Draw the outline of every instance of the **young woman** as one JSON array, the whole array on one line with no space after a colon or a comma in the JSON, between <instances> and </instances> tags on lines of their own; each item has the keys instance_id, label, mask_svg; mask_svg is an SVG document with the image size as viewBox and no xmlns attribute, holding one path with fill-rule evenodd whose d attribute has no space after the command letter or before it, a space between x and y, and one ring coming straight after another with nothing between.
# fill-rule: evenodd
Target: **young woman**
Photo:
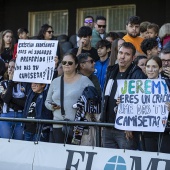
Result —
<instances>
[{"instance_id":1,"label":"young woman","mask_svg":"<svg viewBox=\"0 0 170 170\"><path fill-rule=\"evenodd\" d=\"M146 65L147 57L143 55L141 56L137 56L134 61L134 63L142 69L142 70L146 75Z\"/></svg>"},{"instance_id":2,"label":"young woman","mask_svg":"<svg viewBox=\"0 0 170 170\"><path fill-rule=\"evenodd\" d=\"M40 30L39 31L37 38L39 40L54 40L54 35L53 37L54 30L53 32L53 27L47 24L43 24L45 25L42 25ZM56 57L58 61L61 57L60 56L60 51L59 44L57 48L57 53L55 59ZM54 76L55 78L57 76L55 71Z\"/></svg>"},{"instance_id":3,"label":"young woman","mask_svg":"<svg viewBox=\"0 0 170 170\"><path fill-rule=\"evenodd\" d=\"M13 59L9 61L8 70L8 72L9 80L6 80L2 81L0 87L1 91L0 95L3 102L3 106L2 110L1 117L18 118L23 118L23 111L26 97L25 96L24 89L21 83L12 81L15 67L15 60ZM23 139L23 127L21 122L11 122L1 121L0 124L0 137L5 138L11 138L21 140Z\"/></svg>"},{"instance_id":4,"label":"young woman","mask_svg":"<svg viewBox=\"0 0 170 170\"><path fill-rule=\"evenodd\" d=\"M117 60L117 57L118 51L121 45L124 41L123 39L119 38L118 38L112 42L111 50L110 59L109 65L111 66L115 64L116 64Z\"/></svg>"},{"instance_id":5,"label":"young woman","mask_svg":"<svg viewBox=\"0 0 170 170\"><path fill-rule=\"evenodd\" d=\"M11 59L12 59L14 44L13 36L13 32L10 30L6 30L2 32L1 31L0 38L0 55L1 57L4 61L6 65L6 68L8 68L8 64Z\"/></svg>"},{"instance_id":6,"label":"young woman","mask_svg":"<svg viewBox=\"0 0 170 170\"><path fill-rule=\"evenodd\" d=\"M76 56L74 54L70 53L66 53L63 57L62 64L64 76L63 78L64 84L64 104L65 116L62 116L61 110L60 95L60 85L61 77L58 77L53 80L49 88L49 89L45 103L46 107L53 112L53 119L56 120L64 120L64 118L66 118L70 120L74 120L75 119L76 109L73 108L73 104L77 103L77 101L81 95L86 86L93 86L92 82L85 76L81 75L77 73L78 60ZM62 125L53 124L53 131L54 139L56 143L64 143L65 137L64 133L62 131ZM68 136L67 143L71 143L71 138L69 137Z\"/></svg>"},{"instance_id":7,"label":"young woman","mask_svg":"<svg viewBox=\"0 0 170 170\"><path fill-rule=\"evenodd\" d=\"M37 37L37 39L42 40L51 40L53 36L54 31L53 30L52 26L48 25L49 24L46 24L42 25Z\"/></svg>"},{"instance_id":8,"label":"young woman","mask_svg":"<svg viewBox=\"0 0 170 170\"><path fill-rule=\"evenodd\" d=\"M148 79L161 79L161 74L160 74L162 70L162 63L161 59L157 56L155 56L151 57L151 58L147 60L146 65L146 74L148 77ZM163 134L164 136L167 135L163 133L161 134L157 132L144 132L144 139L146 151L148 151L157 152L159 148L158 149L159 140L160 135L162 139Z\"/></svg>"},{"instance_id":9,"label":"young woman","mask_svg":"<svg viewBox=\"0 0 170 170\"><path fill-rule=\"evenodd\" d=\"M148 79L154 79L161 78L160 74L162 70L162 63L161 59L157 56L155 56L151 57L151 58L147 60L146 65L146 74L148 77Z\"/></svg>"}]
</instances>

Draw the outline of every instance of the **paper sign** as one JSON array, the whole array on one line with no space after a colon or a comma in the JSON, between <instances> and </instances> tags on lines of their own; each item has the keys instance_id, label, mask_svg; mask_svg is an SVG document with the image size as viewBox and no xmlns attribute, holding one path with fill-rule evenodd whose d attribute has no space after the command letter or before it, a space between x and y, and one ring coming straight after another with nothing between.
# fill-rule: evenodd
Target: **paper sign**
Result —
<instances>
[{"instance_id":1,"label":"paper sign","mask_svg":"<svg viewBox=\"0 0 170 170\"><path fill-rule=\"evenodd\" d=\"M115 122L115 128L123 130L136 131L162 132L164 132L168 116L168 112L167 107L165 104L166 102L170 102L170 96L168 87L166 84L165 80L159 79L147 79L143 80L118 80L118 92L121 101L119 105Z\"/></svg>"},{"instance_id":2,"label":"paper sign","mask_svg":"<svg viewBox=\"0 0 170 170\"><path fill-rule=\"evenodd\" d=\"M54 59L56 55L57 49L58 41L54 40L19 40L18 45L17 51L17 55L15 69L13 80L13 81L24 82L44 83L47 84L51 83L52 78L53 76L55 65Z\"/></svg>"}]
</instances>

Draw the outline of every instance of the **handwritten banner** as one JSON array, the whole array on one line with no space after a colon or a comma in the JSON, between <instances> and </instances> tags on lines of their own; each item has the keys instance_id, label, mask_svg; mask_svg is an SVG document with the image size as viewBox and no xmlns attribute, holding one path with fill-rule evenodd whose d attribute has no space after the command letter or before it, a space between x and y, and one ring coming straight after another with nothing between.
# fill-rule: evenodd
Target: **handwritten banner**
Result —
<instances>
[{"instance_id":1,"label":"handwritten banner","mask_svg":"<svg viewBox=\"0 0 170 170\"><path fill-rule=\"evenodd\" d=\"M165 80L159 79L147 79L141 80L137 79L139 80L118 80L118 87L117 92L115 98L116 100L119 96L120 98L120 104L118 105L118 109L115 124L115 128L123 130L136 131L164 132L166 123L168 116L168 112L167 108L165 104L166 102L170 102L170 96L168 87L166 84Z\"/></svg>"},{"instance_id":2,"label":"handwritten banner","mask_svg":"<svg viewBox=\"0 0 170 170\"><path fill-rule=\"evenodd\" d=\"M15 69L13 80L15 81L24 82L44 83L48 84L51 83L52 78L53 76L55 64L54 59L55 55L56 56L58 41L54 40L19 40L18 45L17 51L17 55Z\"/></svg>"}]
</instances>

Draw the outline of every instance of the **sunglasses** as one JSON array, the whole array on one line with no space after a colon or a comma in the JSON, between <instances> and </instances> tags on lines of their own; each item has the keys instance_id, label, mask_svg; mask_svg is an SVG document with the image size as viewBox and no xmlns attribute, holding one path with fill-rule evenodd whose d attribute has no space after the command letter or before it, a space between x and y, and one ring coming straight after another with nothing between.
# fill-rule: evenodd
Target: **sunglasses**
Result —
<instances>
[{"instance_id":1,"label":"sunglasses","mask_svg":"<svg viewBox=\"0 0 170 170\"><path fill-rule=\"evenodd\" d=\"M62 65L67 65L65 64L72 65L73 65L73 62L71 61L62 61L62 63L61 61Z\"/></svg>"},{"instance_id":2,"label":"sunglasses","mask_svg":"<svg viewBox=\"0 0 170 170\"><path fill-rule=\"evenodd\" d=\"M91 20L85 20L84 23L93 23L93 21Z\"/></svg>"},{"instance_id":3,"label":"sunglasses","mask_svg":"<svg viewBox=\"0 0 170 170\"><path fill-rule=\"evenodd\" d=\"M49 33L49 34L54 33L54 31L45 31Z\"/></svg>"},{"instance_id":4,"label":"sunglasses","mask_svg":"<svg viewBox=\"0 0 170 170\"><path fill-rule=\"evenodd\" d=\"M99 29L100 28L103 27L101 28L106 28L106 25L98 25L97 23Z\"/></svg>"},{"instance_id":5,"label":"sunglasses","mask_svg":"<svg viewBox=\"0 0 170 170\"><path fill-rule=\"evenodd\" d=\"M82 63L89 62L92 64L94 63L94 60L92 58L91 60L87 60L82 62Z\"/></svg>"}]
</instances>

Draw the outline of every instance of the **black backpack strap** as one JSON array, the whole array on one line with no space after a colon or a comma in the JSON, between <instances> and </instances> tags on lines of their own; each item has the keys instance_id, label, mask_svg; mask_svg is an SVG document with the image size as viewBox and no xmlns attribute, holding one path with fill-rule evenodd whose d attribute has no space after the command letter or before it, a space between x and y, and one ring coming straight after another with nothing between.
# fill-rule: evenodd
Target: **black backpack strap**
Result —
<instances>
[{"instance_id":1,"label":"black backpack strap","mask_svg":"<svg viewBox=\"0 0 170 170\"><path fill-rule=\"evenodd\" d=\"M61 113L63 117L65 116L64 103L64 77L62 74L60 82L60 101L61 109Z\"/></svg>"}]
</instances>

